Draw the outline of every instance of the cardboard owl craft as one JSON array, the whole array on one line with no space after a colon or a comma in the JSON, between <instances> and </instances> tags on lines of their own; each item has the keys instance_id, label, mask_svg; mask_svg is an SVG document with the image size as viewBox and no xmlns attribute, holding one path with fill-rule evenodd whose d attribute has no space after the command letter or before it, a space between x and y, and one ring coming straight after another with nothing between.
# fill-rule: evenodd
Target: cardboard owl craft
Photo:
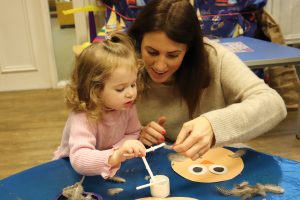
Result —
<instances>
[{"instance_id":1,"label":"cardboard owl craft","mask_svg":"<svg viewBox=\"0 0 300 200\"><path fill-rule=\"evenodd\" d=\"M194 182L211 183L229 180L239 175L242 171L244 167L243 159L240 157L246 152L242 151L233 152L227 149L223 148L212 148L200 158L194 161L188 158L180 156L179 154L170 154L168 159L171 159L171 166L174 171L179 175L186 179ZM149 197L145 197L137 200L190 200L197 200L189 197L171 197L163 198ZM176 159L176 155L178 156Z\"/></svg>"},{"instance_id":2,"label":"cardboard owl craft","mask_svg":"<svg viewBox=\"0 0 300 200\"><path fill-rule=\"evenodd\" d=\"M240 155L229 150L224 148L213 148L203 155L203 157L198 159L194 161L188 158L183 161L177 161L173 160L171 163L172 169L178 174L184 178L196 182L210 183L224 181L232 179L241 173L244 167L243 161Z\"/></svg>"}]
</instances>

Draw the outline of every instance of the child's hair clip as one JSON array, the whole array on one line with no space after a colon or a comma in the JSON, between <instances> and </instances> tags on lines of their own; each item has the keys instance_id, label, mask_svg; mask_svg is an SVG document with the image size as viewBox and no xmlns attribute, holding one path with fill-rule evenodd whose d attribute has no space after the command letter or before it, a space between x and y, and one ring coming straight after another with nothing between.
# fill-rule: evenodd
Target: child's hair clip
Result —
<instances>
[{"instance_id":1,"label":"child's hair clip","mask_svg":"<svg viewBox=\"0 0 300 200\"><path fill-rule=\"evenodd\" d=\"M105 35L105 39L107 40L111 40L111 36L109 35Z\"/></svg>"}]
</instances>

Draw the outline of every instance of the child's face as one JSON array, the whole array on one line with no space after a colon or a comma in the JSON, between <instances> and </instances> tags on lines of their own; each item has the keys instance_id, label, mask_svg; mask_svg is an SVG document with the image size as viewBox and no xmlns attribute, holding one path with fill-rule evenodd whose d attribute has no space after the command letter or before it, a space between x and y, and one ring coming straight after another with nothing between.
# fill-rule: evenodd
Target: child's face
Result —
<instances>
[{"instance_id":1,"label":"child's face","mask_svg":"<svg viewBox=\"0 0 300 200\"><path fill-rule=\"evenodd\" d=\"M111 75L107 81L106 80L105 85L102 94L102 98L104 102L105 107L109 109L118 110L125 110L129 108L133 105L135 98L136 100L137 92L136 80L137 78L137 70L132 68L132 67L124 65L120 66L119 66L113 71L112 71Z\"/></svg>"}]
</instances>

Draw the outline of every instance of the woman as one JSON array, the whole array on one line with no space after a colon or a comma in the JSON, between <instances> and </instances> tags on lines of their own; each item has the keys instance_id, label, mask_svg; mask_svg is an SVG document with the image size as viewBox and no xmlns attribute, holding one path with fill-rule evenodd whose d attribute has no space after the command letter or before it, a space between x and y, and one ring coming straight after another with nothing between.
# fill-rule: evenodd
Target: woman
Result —
<instances>
[{"instance_id":1,"label":"woman","mask_svg":"<svg viewBox=\"0 0 300 200\"><path fill-rule=\"evenodd\" d=\"M137 105L140 119L144 127L139 139L148 146L162 142L165 138L175 141L173 148L177 152L182 153L194 160L198 158L213 146L221 146L251 139L268 131L285 118L287 113L283 100L274 90L270 88L260 79L233 53L226 49L216 42L211 41L203 37L198 19L192 7L187 0L152 0L140 13L136 20L129 29L128 33L136 42L136 47L145 63L145 75L146 86L143 94Z\"/></svg>"}]
</instances>

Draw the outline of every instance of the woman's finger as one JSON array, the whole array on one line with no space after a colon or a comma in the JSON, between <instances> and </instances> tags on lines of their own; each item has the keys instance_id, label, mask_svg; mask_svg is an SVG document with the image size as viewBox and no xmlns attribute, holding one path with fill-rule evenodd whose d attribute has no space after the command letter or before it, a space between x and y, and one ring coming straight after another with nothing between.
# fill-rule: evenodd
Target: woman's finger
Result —
<instances>
[{"instance_id":1,"label":"woman's finger","mask_svg":"<svg viewBox=\"0 0 300 200\"><path fill-rule=\"evenodd\" d=\"M165 116L160 116L157 121L158 124L162 127L164 127L167 120Z\"/></svg>"},{"instance_id":2,"label":"woman's finger","mask_svg":"<svg viewBox=\"0 0 300 200\"><path fill-rule=\"evenodd\" d=\"M143 138L149 141L154 144L160 143L160 142L164 141L164 137L160 132L159 133L155 127L155 126L154 122L153 124L149 124L148 126L144 128L141 134Z\"/></svg>"},{"instance_id":3,"label":"woman's finger","mask_svg":"<svg viewBox=\"0 0 300 200\"><path fill-rule=\"evenodd\" d=\"M155 122L153 121L148 124L148 127L152 129L152 131L153 129L156 136L158 132L160 136L161 135L162 135L166 133L166 132L162 125L165 123L165 119L161 118L160 120L159 118L159 122ZM160 123L162 124L159 124Z\"/></svg>"},{"instance_id":4,"label":"woman's finger","mask_svg":"<svg viewBox=\"0 0 300 200\"><path fill-rule=\"evenodd\" d=\"M184 145L180 145L189 137L191 131L191 127L190 127L186 124L184 124L178 135L174 145L174 150L178 152L179 152L183 151Z\"/></svg>"}]
</instances>

